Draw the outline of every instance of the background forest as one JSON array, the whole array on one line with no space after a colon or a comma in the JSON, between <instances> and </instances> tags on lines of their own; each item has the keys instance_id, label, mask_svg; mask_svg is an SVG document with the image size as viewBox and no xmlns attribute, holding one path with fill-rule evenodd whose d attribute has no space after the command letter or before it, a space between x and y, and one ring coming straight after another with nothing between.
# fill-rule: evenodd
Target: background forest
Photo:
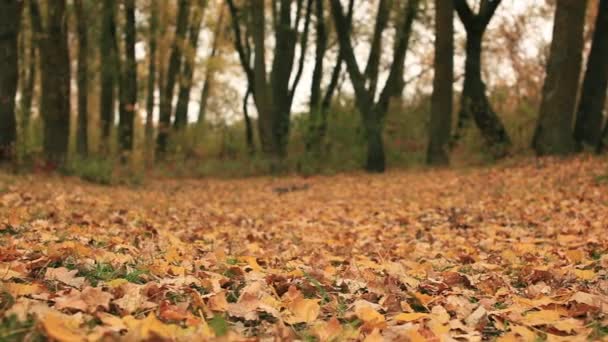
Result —
<instances>
[{"instance_id":1,"label":"background forest","mask_svg":"<svg viewBox=\"0 0 608 342\"><path fill-rule=\"evenodd\" d=\"M150 169L174 175L240 176L281 171L308 173L341 171L362 168L374 172L415 165L464 165L485 163L516 155L566 155L583 151L601 152L608 136L604 118L608 63L608 0L564 0L533 2L513 1L341 0L106 0L0 1L0 153L2 160L19 169L63 170L103 184L120 175L137 179Z\"/></svg>"}]
</instances>

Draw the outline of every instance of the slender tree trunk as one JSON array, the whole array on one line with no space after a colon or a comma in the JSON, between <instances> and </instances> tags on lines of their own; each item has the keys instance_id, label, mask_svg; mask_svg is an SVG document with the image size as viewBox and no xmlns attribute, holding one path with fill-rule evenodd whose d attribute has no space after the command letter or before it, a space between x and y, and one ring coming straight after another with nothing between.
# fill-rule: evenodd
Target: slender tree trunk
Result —
<instances>
[{"instance_id":1,"label":"slender tree trunk","mask_svg":"<svg viewBox=\"0 0 608 342\"><path fill-rule=\"evenodd\" d=\"M435 72L433 84L433 92L431 100L431 113L429 129L429 144L427 152L427 163L431 165L449 165L449 145L451 134L453 103L453 87L454 79L453 72L454 38L453 15L454 9L452 1L439 0L435 0L435 57L434 66Z\"/></svg>"},{"instance_id":2,"label":"slender tree trunk","mask_svg":"<svg viewBox=\"0 0 608 342\"><path fill-rule=\"evenodd\" d=\"M157 154L158 158L163 159L167 148L171 124L172 108L172 103L175 86L181 65L182 53L181 44L185 39L186 33L188 26L189 18L190 0L179 0L177 26L174 40L172 46L167 73L166 83L162 92L161 92L158 130L157 141Z\"/></svg>"},{"instance_id":3,"label":"slender tree trunk","mask_svg":"<svg viewBox=\"0 0 608 342\"><path fill-rule=\"evenodd\" d=\"M603 112L606 100L608 81L608 38L608 0L600 0L591 50L589 56L580 99L574 134L577 143L582 144L586 144L596 149L600 144L604 119Z\"/></svg>"},{"instance_id":4,"label":"slender tree trunk","mask_svg":"<svg viewBox=\"0 0 608 342\"><path fill-rule=\"evenodd\" d=\"M126 16L125 37L125 63L123 71L122 96L119 123L119 140L122 153L132 151L134 144L134 120L137 107L137 63L135 57L136 27L135 24L135 0L125 0L125 5L124 7Z\"/></svg>"},{"instance_id":5,"label":"slender tree trunk","mask_svg":"<svg viewBox=\"0 0 608 342\"><path fill-rule=\"evenodd\" d=\"M197 124L200 128L203 124L206 116L207 105L212 85L213 85L214 68L209 65L211 63L207 63L205 74L205 77L201 93L198 117ZM208 60L213 60L216 56L219 49L219 44L221 40L222 36L222 32L224 16L224 7L222 6L216 26L214 30L212 49Z\"/></svg>"},{"instance_id":6,"label":"slender tree trunk","mask_svg":"<svg viewBox=\"0 0 608 342\"><path fill-rule=\"evenodd\" d=\"M13 160L14 156L17 131L15 108L15 99L18 83L18 72L19 68L18 61L18 41L20 14L20 4L17 0L0 1L0 162Z\"/></svg>"},{"instance_id":7,"label":"slender tree trunk","mask_svg":"<svg viewBox=\"0 0 608 342\"><path fill-rule=\"evenodd\" d=\"M255 147L252 122L251 121L248 110L248 106L249 98L252 92L250 88L248 88L245 95L243 102L243 110L245 126L246 140L249 154L254 156L255 152Z\"/></svg>"},{"instance_id":8,"label":"slender tree trunk","mask_svg":"<svg viewBox=\"0 0 608 342\"><path fill-rule=\"evenodd\" d=\"M116 4L115 0L103 0L102 7L102 19L100 48L101 80L100 109L101 137L102 151L109 152L109 140L112 127L114 123L114 117L116 106L116 95L117 81L119 73L118 59L118 52L116 48L116 23L115 18Z\"/></svg>"},{"instance_id":9,"label":"slender tree trunk","mask_svg":"<svg viewBox=\"0 0 608 342\"><path fill-rule=\"evenodd\" d=\"M76 137L76 151L80 157L86 157L88 153L88 48L88 8L84 7L83 0L75 0L74 5L76 14L78 43L78 65L77 74L78 96L77 136Z\"/></svg>"},{"instance_id":10,"label":"slender tree trunk","mask_svg":"<svg viewBox=\"0 0 608 342\"><path fill-rule=\"evenodd\" d=\"M25 142L29 141L29 128L31 119L32 105L36 75L36 44L34 38L33 28L31 22L31 11L25 11L26 15L21 19L29 18L29 27L28 34L26 34L23 25L21 30L22 50L23 58L20 58L21 64L25 63L27 65L22 65L23 74L20 78L21 82L21 87L20 112L22 116L22 135L21 139Z\"/></svg>"},{"instance_id":11,"label":"slender tree trunk","mask_svg":"<svg viewBox=\"0 0 608 342\"><path fill-rule=\"evenodd\" d=\"M539 118L533 140L533 147L538 155L564 155L573 153L577 150L572 131L582 61L583 37L587 0L557 0L552 41L545 82L543 89Z\"/></svg>"},{"instance_id":12,"label":"slender tree trunk","mask_svg":"<svg viewBox=\"0 0 608 342\"><path fill-rule=\"evenodd\" d=\"M157 51L158 29L158 14L159 10L158 5L158 0L151 0L151 8L148 37L149 41L148 66L147 84L146 113L145 134L146 150L152 146L154 131L153 117L154 113L156 76Z\"/></svg>"},{"instance_id":13,"label":"slender tree trunk","mask_svg":"<svg viewBox=\"0 0 608 342\"><path fill-rule=\"evenodd\" d=\"M317 21L316 30L316 42L315 63L312 78L310 101L308 137L306 145L307 151L320 155L321 137L322 126L325 125L325 116L322 112L322 90L321 85L323 77L324 67L324 59L326 54L328 42L328 35L325 23L324 10L324 0L315 0L316 17Z\"/></svg>"},{"instance_id":14,"label":"slender tree trunk","mask_svg":"<svg viewBox=\"0 0 608 342\"><path fill-rule=\"evenodd\" d=\"M43 27L39 7L37 1L30 1L30 8L32 12L33 26L36 34L41 64L41 104L44 127L43 151L50 165L55 167L65 162L67 158L70 129L70 66L66 9L66 0L55 0L52 6L46 6L45 27Z\"/></svg>"},{"instance_id":15,"label":"slender tree trunk","mask_svg":"<svg viewBox=\"0 0 608 342\"><path fill-rule=\"evenodd\" d=\"M188 52L184 54L184 64L182 74L179 80L179 90L175 113L174 128L179 131L183 130L187 126L188 120L188 113L193 76L194 66L196 59L196 53L198 46L199 34L207 1L205 0L199 0L198 4L195 7L193 12L191 26L188 35Z\"/></svg>"}]
</instances>

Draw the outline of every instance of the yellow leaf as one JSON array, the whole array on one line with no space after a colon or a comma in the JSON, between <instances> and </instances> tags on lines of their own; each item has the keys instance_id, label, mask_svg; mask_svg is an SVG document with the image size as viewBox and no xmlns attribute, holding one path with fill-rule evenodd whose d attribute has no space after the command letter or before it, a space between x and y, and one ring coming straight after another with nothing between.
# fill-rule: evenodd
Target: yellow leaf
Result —
<instances>
[{"instance_id":1,"label":"yellow leaf","mask_svg":"<svg viewBox=\"0 0 608 342\"><path fill-rule=\"evenodd\" d=\"M72 317L59 313L51 312L46 314L41 321L46 334L51 338L61 342L76 342L85 341L84 336L78 333L78 323Z\"/></svg>"},{"instance_id":2,"label":"yellow leaf","mask_svg":"<svg viewBox=\"0 0 608 342\"><path fill-rule=\"evenodd\" d=\"M119 287L123 285L128 283L129 282L125 279L121 278L116 278L118 279L114 279L107 282L104 284L106 285L113 288Z\"/></svg>"},{"instance_id":3,"label":"yellow leaf","mask_svg":"<svg viewBox=\"0 0 608 342\"><path fill-rule=\"evenodd\" d=\"M4 285L8 292L14 297L30 295L35 294L39 294L44 292L44 288L38 284L31 284L9 283L4 284Z\"/></svg>"},{"instance_id":4,"label":"yellow leaf","mask_svg":"<svg viewBox=\"0 0 608 342\"><path fill-rule=\"evenodd\" d=\"M567 333L571 333L579 331L583 326L582 322L573 318L568 318L551 324L552 326L559 330Z\"/></svg>"},{"instance_id":5,"label":"yellow leaf","mask_svg":"<svg viewBox=\"0 0 608 342\"><path fill-rule=\"evenodd\" d=\"M333 316L328 322L324 322L317 325L313 328L313 331L320 341L330 341L336 339L341 333L343 329L339 321Z\"/></svg>"},{"instance_id":6,"label":"yellow leaf","mask_svg":"<svg viewBox=\"0 0 608 342\"><path fill-rule=\"evenodd\" d=\"M416 292L414 295L421 303L422 305L426 306L435 299L433 298L435 297L421 293Z\"/></svg>"},{"instance_id":7,"label":"yellow leaf","mask_svg":"<svg viewBox=\"0 0 608 342\"><path fill-rule=\"evenodd\" d=\"M384 316L379 313L370 306L366 305L361 305L356 308L355 312L358 318L367 323L371 323L375 324L384 323L385 319Z\"/></svg>"},{"instance_id":8,"label":"yellow leaf","mask_svg":"<svg viewBox=\"0 0 608 342\"><path fill-rule=\"evenodd\" d=\"M209 298L209 308L214 311L225 312L228 308L228 303L226 299L225 294L224 292L219 292Z\"/></svg>"},{"instance_id":9,"label":"yellow leaf","mask_svg":"<svg viewBox=\"0 0 608 342\"><path fill-rule=\"evenodd\" d=\"M585 258L583 251L580 249L575 249L573 250L568 250L564 253L570 261L575 264L582 262Z\"/></svg>"},{"instance_id":10,"label":"yellow leaf","mask_svg":"<svg viewBox=\"0 0 608 342\"><path fill-rule=\"evenodd\" d=\"M595 278L596 274L593 270L582 270L577 269L573 270L573 272L579 279L586 280L591 280Z\"/></svg>"},{"instance_id":11,"label":"yellow leaf","mask_svg":"<svg viewBox=\"0 0 608 342\"><path fill-rule=\"evenodd\" d=\"M536 311L528 313L523 317L523 322L531 326L550 324L560 320L560 315L557 311L551 310L539 310L541 311Z\"/></svg>"},{"instance_id":12,"label":"yellow leaf","mask_svg":"<svg viewBox=\"0 0 608 342\"><path fill-rule=\"evenodd\" d=\"M435 335L439 337L449 334L450 328L449 324L443 323L440 322L434 319L428 323L428 326Z\"/></svg>"},{"instance_id":13,"label":"yellow leaf","mask_svg":"<svg viewBox=\"0 0 608 342\"><path fill-rule=\"evenodd\" d=\"M293 319L290 319L290 323L310 323L316 320L320 311L320 307L317 300L312 299L296 298L294 301L290 302L288 306L289 310L293 313Z\"/></svg>"},{"instance_id":14,"label":"yellow leaf","mask_svg":"<svg viewBox=\"0 0 608 342\"><path fill-rule=\"evenodd\" d=\"M422 313L403 313L396 315L393 320L404 322L409 322L418 320L424 318L428 318L430 314Z\"/></svg>"}]
</instances>

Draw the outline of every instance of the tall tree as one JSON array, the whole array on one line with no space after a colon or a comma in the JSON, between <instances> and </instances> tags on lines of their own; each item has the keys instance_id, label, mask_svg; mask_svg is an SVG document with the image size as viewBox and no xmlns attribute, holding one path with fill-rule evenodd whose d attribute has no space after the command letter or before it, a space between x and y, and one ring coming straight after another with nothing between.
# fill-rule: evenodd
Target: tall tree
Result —
<instances>
[{"instance_id":1,"label":"tall tree","mask_svg":"<svg viewBox=\"0 0 608 342\"><path fill-rule=\"evenodd\" d=\"M188 45L184 48L183 59L183 68L181 76L179 79L179 85L178 98L175 111L174 129L181 130L186 127L188 120L188 113L193 76L194 66L196 59L196 54L198 46L199 36L204 15L205 8L207 4L207 0L198 0L194 7L192 15L190 29L188 33Z\"/></svg>"},{"instance_id":2,"label":"tall tree","mask_svg":"<svg viewBox=\"0 0 608 342\"><path fill-rule=\"evenodd\" d=\"M382 40L383 32L388 25L392 0L380 0L379 3L374 32L366 68L363 72L359 67L351 41L349 20L344 16L341 0L331 0L331 8L340 46L343 53L348 72L355 91L356 104L361 114L367 140L367 158L365 167L368 172L384 172L386 165L383 138L384 121L391 99L401 94L404 87L403 75L405 58L408 48L413 23L418 10L419 0L409 0L402 10L401 21L396 28L396 40L394 46L392 62L387 80L376 101L376 96L382 47ZM352 9L355 0L351 0L349 5Z\"/></svg>"},{"instance_id":3,"label":"tall tree","mask_svg":"<svg viewBox=\"0 0 608 342\"><path fill-rule=\"evenodd\" d=\"M70 66L66 9L66 0L54 0L52 6L46 6L45 20L43 22L37 1L30 1L30 7L32 11L32 22L36 36L40 59L41 81L41 111L44 124L44 130L43 149L45 156L50 164L55 166L65 162L67 157L70 128Z\"/></svg>"},{"instance_id":4,"label":"tall tree","mask_svg":"<svg viewBox=\"0 0 608 342\"><path fill-rule=\"evenodd\" d=\"M17 90L19 65L18 64L18 39L20 19L20 2L16 0L2 0L0 3L0 162L13 159L17 133L15 109L15 98Z\"/></svg>"},{"instance_id":5,"label":"tall tree","mask_svg":"<svg viewBox=\"0 0 608 342\"><path fill-rule=\"evenodd\" d=\"M159 23L159 7L158 0L151 0L150 5L150 13L148 37L148 66L147 83L146 87L147 91L146 98L146 113L145 134L146 148L150 147L153 141L154 127L153 118L155 103L156 70L157 58L158 25Z\"/></svg>"},{"instance_id":6,"label":"tall tree","mask_svg":"<svg viewBox=\"0 0 608 342\"><path fill-rule=\"evenodd\" d=\"M511 144L509 136L500 119L493 109L487 97L485 84L481 75L483 37L487 27L495 13L502 0L481 0L477 14L469 6L466 0L454 0L454 5L459 17L465 28L467 36L466 49L465 76L463 89L461 97L457 131L454 137L454 143L459 139L463 129L469 119L473 118L482 135L495 156L499 158L506 155Z\"/></svg>"},{"instance_id":7,"label":"tall tree","mask_svg":"<svg viewBox=\"0 0 608 342\"><path fill-rule=\"evenodd\" d=\"M102 0L102 20L100 40L100 48L101 52L100 56L101 72L100 109L101 135L103 147L107 153L111 129L114 123L114 117L116 106L116 95L117 81L119 73L119 59L117 46L116 25L116 0Z\"/></svg>"},{"instance_id":8,"label":"tall tree","mask_svg":"<svg viewBox=\"0 0 608 342\"><path fill-rule=\"evenodd\" d=\"M122 73L121 96L122 96L121 103L119 123L119 141L122 153L133 150L134 134L134 119L137 106L137 63L135 57L136 29L135 20L135 0L125 0L124 7L126 20L125 31L124 49L125 53L125 61Z\"/></svg>"},{"instance_id":9,"label":"tall tree","mask_svg":"<svg viewBox=\"0 0 608 342\"><path fill-rule=\"evenodd\" d=\"M166 82L160 97L160 107L157 140L157 156L162 159L167 149L169 135L171 126L172 104L175 86L181 65L182 55L182 48L189 22L190 0L179 0L178 5L178 14L176 31L171 50L166 78Z\"/></svg>"},{"instance_id":10,"label":"tall tree","mask_svg":"<svg viewBox=\"0 0 608 342\"><path fill-rule=\"evenodd\" d=\"M206 115L207 104L213 83L214 74L216 70L213 66L214 59L217 55L221 41L223 37L224 18L225 12L224 6L221 6L219 10L219 15L214 29L213 40L210 54L208 58L205 73L199 104L199 111L197 120L197 124L199 127L203 125Z\"/></svg>"},{"instance_id":11,"label":"tall tree","mask_svg":"<svg viewBox=\"0 0 608 342\"><path fill-rule=\"evenodd\" d=\"M445 165L449 164L449 146L452 122L453 100L453 88L454 78L453 74L454 58L454 34L453 17L454 7L452 1L439 0L435 0L435 50L433 92L431 99L431 110L429 130L429 137L430 139L427 152L427 163L431 165Z\"/></svg>"},{"instance_id":12,"label":"tall tree","mask_svg":"<svg viewBox=\"0 0 608 342\"><path fill-rule=\"evenodd\" d=\"M235 46L237 50L241 64L246 74L258 114L258 129L263 152L271 158L283 159L286 155L291 113L294 95L302 75L306 52L313 0L307 0L304 7L304 0L272 0L273 28L275 50L270 71L266 66L266 6L264 0L251 0L248 7L251 17L251 25L245 25L247 30L250 30L253 47L249 47L248 33L241 34L242 18L234 0L227 0L231 12ZM296 49L299 45L299 61L296 61ZM299 31L303 20L303 32ZM253 64L249 57L253 53Z\"/></svg>"},{"instance_id":13,"label":"tall tree","mask_svg":"<svg viewBox=\"0 0 608 342\"><path fill-rule=\"evenodd\" d=\"M338 52L335 64L332 71L330 81L326 88L324 94L322 87L324 68L324 61L328 48L328 32L326 22L324 4L324 0L315 0L316 26L316 42L315 61L311 85L308 135L306 145L307 151L321 154L321 145L327 129L327 116L332 99L338 84L339 78L342 71L343 57L342 50L338 46ZM352 16L352 12L349 12L347 16L349 28L351 26Z\"/></svg>"},{"instance_id":14,"label":"tall tree","mask_svg":"<svg viewBox=\"0 0 608 342\"><path fill-rule=\"evenodd\" d=\"M572 128L581 71L585 15L587 4L587 0L557 0L554 22L553 35L546 71L546 76L543 88L539 117L533 140L533 147L538 155L549 155L554 154L565 155L576 151L576 143L572 134Z\"/></svg>"},{"instance_id":15,"label":"tall tree","mask_svg":"<svg viewBox=\"0 0 608 342\"><path fill-rule=\"evenodd\" d=\"M37 66L36 61L36 45L32 26L31 11L25 9L22 24L28 23L28 28L27 35L23 24L22 26L20 36L22 48L20 54L20 62L22 73L20 77L21 86L20 91L20 112L22 116L22 141L28 141L29 137L29 128L31 119L32 105L33 100Z\"/></svg>"},{"instance_id":16,"label":"tall tree","mask_svg":"<svg viewBox=\"0 0 608 342\"><path fill-rule=\"evenodd\" d=\"M74 4L76 16L77 33L78 41L78 65L77 74L78 96L78 110L77 123L76 146L77 153L81 157L86 157L88 153L88 48L88 10L87 5L83 4L83 0L75 0Z\"/></svg>"},{"instance_id":17,"label":"tall tree","mask_svg":"<svg viewBox=\"0 0 608 342\"><path fill-rule=\"evenodd\" d=\"M603 112L606 101L607 88L608 84L608 49L608 0L600 0L591 49L587 62L587 66L584 78L574 133L576 141L580 144L586 144L594 148L598 148L600 144L603 124Z\"/></svg>"}]
</instances>

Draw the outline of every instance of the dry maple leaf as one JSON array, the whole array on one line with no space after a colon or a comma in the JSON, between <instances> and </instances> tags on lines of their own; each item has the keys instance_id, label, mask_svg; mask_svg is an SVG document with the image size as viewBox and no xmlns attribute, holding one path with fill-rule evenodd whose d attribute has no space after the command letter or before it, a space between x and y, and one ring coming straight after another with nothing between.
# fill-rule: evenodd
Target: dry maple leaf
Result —
<instances>
[{"instance_id":1,"label":"dry maple leaf","mask_svg":"<svg viewBox=\"0 0 608 342\"><path fill-rule=\"evenodd\" d=\"M84 277L75 277L79 270L70 270L64 267L57 268L46 268L45 279L50 280L54 280L59 281L65 284L76 288L80 288L84 285L85 279Z\"/></svg>"}]
</instances>

